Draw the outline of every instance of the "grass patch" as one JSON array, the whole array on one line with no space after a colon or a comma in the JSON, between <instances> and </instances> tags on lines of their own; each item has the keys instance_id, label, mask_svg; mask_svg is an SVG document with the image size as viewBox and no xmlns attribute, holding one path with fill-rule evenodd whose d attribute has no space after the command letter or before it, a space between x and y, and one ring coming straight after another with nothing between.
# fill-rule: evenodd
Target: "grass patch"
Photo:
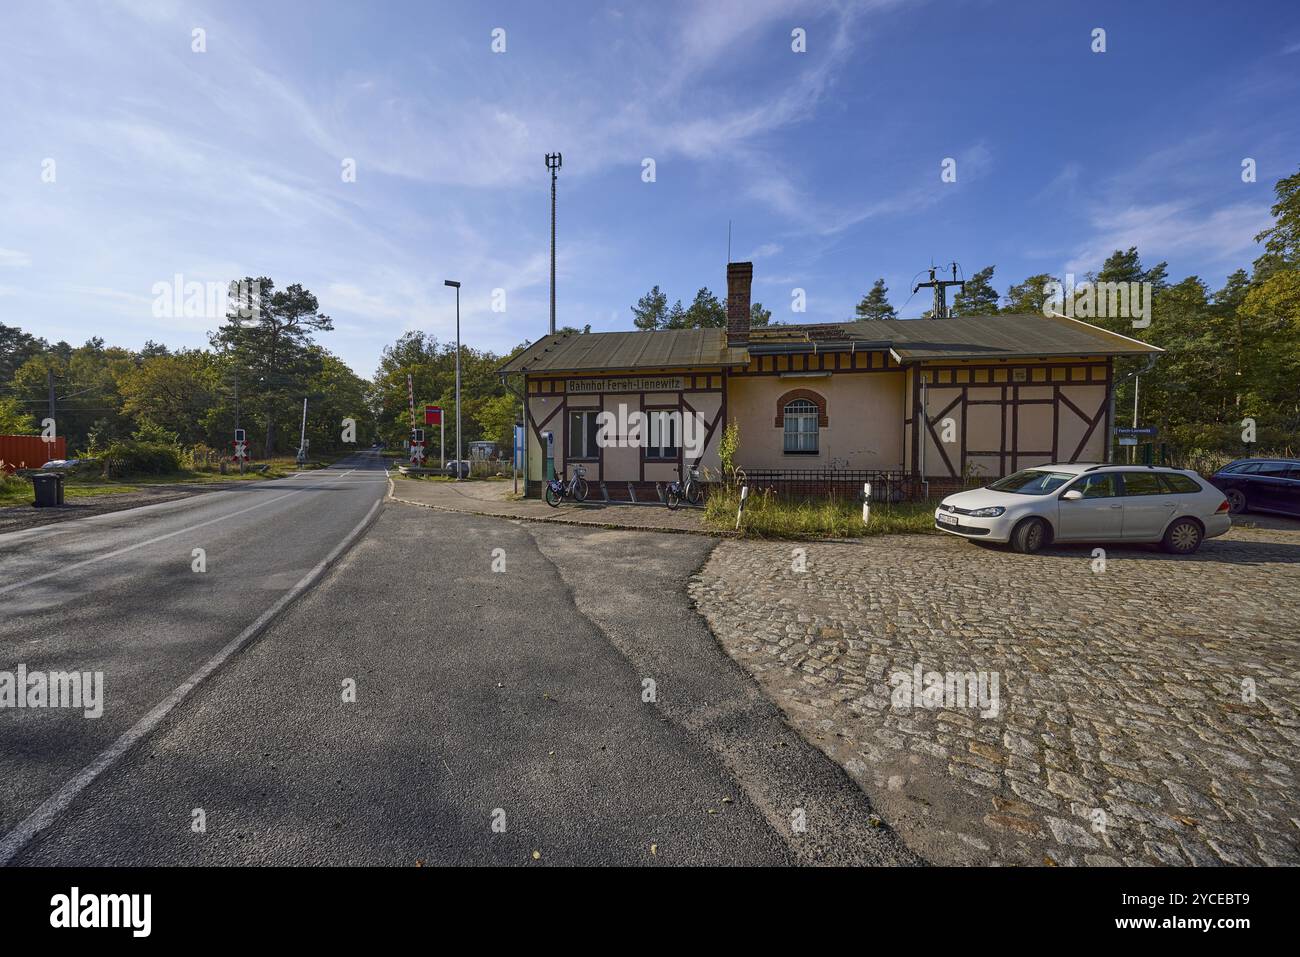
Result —
<instances>
[{"instance_id":1,"label":"grass patch","mask_svg":"<svg viewBox=\"0 0 1300 957\"><path fill-rule=\"evenodd\" d=\"M94 497L102 495L138 491L140 486L129 485L116 482L103 482L92 484L79 484L65 483L64 491L65 499L72 499ZM7 478L0 486L0 507L15 506L29 506L33 504L35 495L32 483L25 479Z\"/></svg>"},{"instance_id":2,"label":"grass patch","mask_svg":"<svg viewBox=\"0 0 1300 957\"><path fill-rule=\"evenodd\" d=\"M773 494L760 492L749 496L741 523L741 533L749 537L778 539L845 538L904 533L934 533L933 504L906 502L897 504L875 503L871 504L869 525L862 523L861 502L835 499L782 499ZM705 503L705 522L713 528L734 530L739 496L737 488L713 489Z\"/></svg>"}]
</instances>

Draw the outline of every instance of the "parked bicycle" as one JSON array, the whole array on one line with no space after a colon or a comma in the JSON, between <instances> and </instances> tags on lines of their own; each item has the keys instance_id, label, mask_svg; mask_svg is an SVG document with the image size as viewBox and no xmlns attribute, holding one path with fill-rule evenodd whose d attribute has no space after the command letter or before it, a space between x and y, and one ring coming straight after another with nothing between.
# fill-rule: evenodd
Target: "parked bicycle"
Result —
<instances>
[{"instance_id":1,"label":"parked bicycle","mask_svg":"<svg viewBox=\"0 0 1300 957\"><path fill-rule=\"evenodd\" d=\"M683 500L692 505L698 505L702 502L703 493L699 466L693 465L688 467L688 476L686 482L674 481L668 485L666 493L666 502L669 508L675 510Z\"/></svg>"},{"instance_id":2,"label":"parked bicycle","mask_svg":"<svg viewBox=\"0 0 1300 957\"><path fill-rule=\"evenodd\" d=\"M557 507L564 498L571 498L578 503L586 500L588 492L588 485L585 479L585 467L579 465L573 467L573 474L571 479L567 482L560 478L549 481L545 490L545 500L550 507Z\"/></svg>"}]
</instances>

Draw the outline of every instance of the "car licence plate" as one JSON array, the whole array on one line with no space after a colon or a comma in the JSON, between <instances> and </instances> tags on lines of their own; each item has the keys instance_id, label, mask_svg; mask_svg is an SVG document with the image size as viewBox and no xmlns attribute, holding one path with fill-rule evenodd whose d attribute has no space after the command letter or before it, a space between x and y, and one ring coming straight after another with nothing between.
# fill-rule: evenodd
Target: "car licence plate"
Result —
<instances>
[{"instance_id":1,"label":"car licence plate","mask_svg":"<svg viewBox=\"0 0 1300 957\"><path fill-rule=\"evenodd\" d=\"M941 512L937 514L938 521L945 524L958 525L959 523L957 516L953 514Z\"/></svg>"}]
</instances>

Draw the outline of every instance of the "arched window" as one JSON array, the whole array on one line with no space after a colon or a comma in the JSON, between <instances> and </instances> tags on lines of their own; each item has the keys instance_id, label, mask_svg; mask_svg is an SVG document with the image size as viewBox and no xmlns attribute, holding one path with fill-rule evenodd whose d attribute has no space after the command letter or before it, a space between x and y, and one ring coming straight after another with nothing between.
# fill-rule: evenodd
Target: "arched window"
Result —
<instances>
[{"instance_id":1,"label":"arched window","mask_svg":"<svg viewBox=\"0 0 1300 957\"><path fill-rule=\"evenodd\" d=\"M817 454L819 450L818 437L819 428L828 427L827 404L824 396L810 389L800 388L788 391L779 397L776 410L775 425L784 431L784 453L789 454Z\"/></svg>"},{"instance_id":2,"label":"arched window","mask_svg":"<svg viewBox=\"0 0 1300 957\"><path fill-rule=\"evenodd\" d=\"M784 452L791 453L815 454L818 450L818 431L820 410L814 402L804 397L789 402L783 407L782 414L784 430Z\"/></svg>"}]
</instances>

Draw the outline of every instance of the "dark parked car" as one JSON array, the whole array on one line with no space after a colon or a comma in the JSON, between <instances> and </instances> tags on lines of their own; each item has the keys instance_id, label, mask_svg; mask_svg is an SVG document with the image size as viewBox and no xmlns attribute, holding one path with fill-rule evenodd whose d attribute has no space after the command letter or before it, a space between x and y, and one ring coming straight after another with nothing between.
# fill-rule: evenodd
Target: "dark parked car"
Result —
<instances>
[{"instance_id":1,"label":"dark parked car","mask_svg":"<svg viewBox=\"0 0 1300 957\"><path fill-rule=\"evenodd\" d=\"M1231 512L1235 514L1250 510L1280 513L1300 517L1300 459L1241 459L1230 463L1210 478L1211 483L1224 492Z\"/></svg>"}]
</instances>

